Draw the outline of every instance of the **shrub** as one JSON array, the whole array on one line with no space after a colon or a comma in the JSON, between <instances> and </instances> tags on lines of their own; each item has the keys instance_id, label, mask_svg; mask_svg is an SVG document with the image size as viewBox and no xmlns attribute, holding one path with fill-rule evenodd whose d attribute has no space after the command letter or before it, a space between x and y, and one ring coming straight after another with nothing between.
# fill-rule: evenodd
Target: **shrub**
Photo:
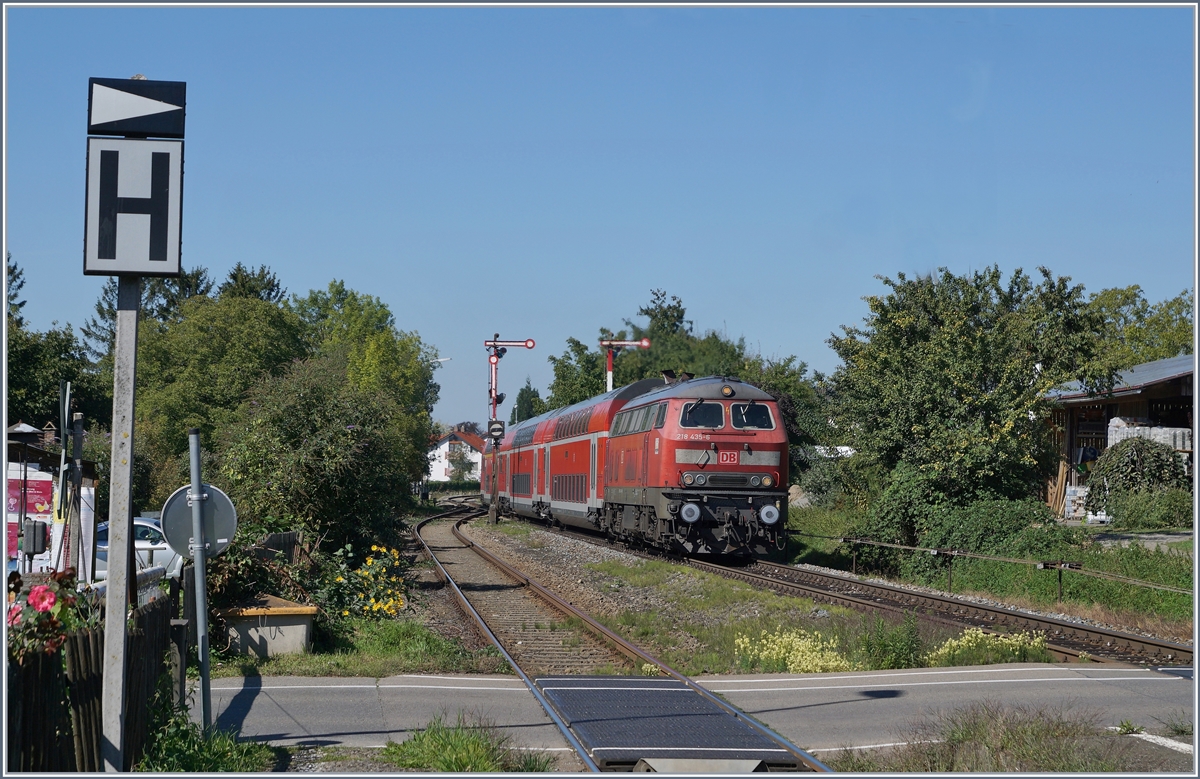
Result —
<instances>
[{"instance_id":1,"label":"shrub","mask_svg":"<svg viewBox=\"0 0 1200 779\"><path fill-rule=\"evenodd\" d=\"M334 618L356 616L371 618L395 617L405 606L405 580L406 566L398 550L372 544L370 554L366 555L361 565L352 568L354 555L351 544L347 544L322 559L319 586L314 593L314 598L325 611Z\"/></svg>"},{"instance_id":2,"label":"shrub","mask_svg":"<svg viewBox=\"0 0 1200 779\"><path fill-rule=\"evenodd\" d=\"M1117 443L1105 450L1092 468L1088 479L1089 491L1084 505L1089 512L1106 511L1109 496L1116 493L1173 489L1190 490L1192 485L1187 477L1185 463L1171 446L1142 438L1131 438Z\"/></svg>"},{"instance_id":3,"label":"shrub","mask_svg":"<svg viewBox=\"0 0 1200 779\"><path fill-rule=\"evenodd\" d=\"M800 629L770 634L763 630L758 642L740 633L735 638L735 655L737 662L747 669L757 667L764 672L820 673L855 670L854 665L838 651L838 642L835 637L825 638L818 632Z\"/></svg>"},{"instance_id":4,"label":"shrub","mask_svg":"<svg viewBox=\"0 0 1200 779\"><path fill-rule=\"evenodd\" d=\"M1126 529L1149 529L1189 527L1193 524L1193 499L1190 491L1179 489L1162 489L1112 492L1108 496L1106 512L1113 518L1114 527Z\"/></svg>"},{"instance_id":5,"label":"shrub","mask_svg":"<svg viewBox=\"0 0 1200 779\"><path fill-rule=\"evenodd\" d=\"M45 583L32 586L23 599L19 596L24 582L16 571L10 573L8 579L9 604L6 618L7 628L7 650L9 659L19 663L26 655L40 653L51 655L63 644L68 634L86 627L93 627L99 624L99 609L92 608L88 600L77 596L74 568L51 574Z\"/></svg>"}]
</instances>

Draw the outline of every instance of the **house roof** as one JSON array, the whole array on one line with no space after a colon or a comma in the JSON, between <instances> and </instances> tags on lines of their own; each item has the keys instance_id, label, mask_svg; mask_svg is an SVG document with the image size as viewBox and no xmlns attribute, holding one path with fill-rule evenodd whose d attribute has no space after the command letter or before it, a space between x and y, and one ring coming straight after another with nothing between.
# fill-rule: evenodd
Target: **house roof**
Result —
<instances>
[{"instance_id":1,"label":"house roof","mask_svg":"<svg viewBox=\"0 0 1200 779\"><path fill-rule=\"evenodd\" d=\"M482 452L484 446L484 442L482 438L471 433L463 431L453 431L444 435L437 440L435 447L449 440L458 440L463 442L478 452Z\"/></svg>"},{"instance_id":2,"label":"house roof","mask_svg":"<svg viewBox=\"0 0 1200 779\"><path fill-rule=\"evenodd\" d=\"M1091 401L1138 394L1147 387L1194 374L1195 355L1182 355L1175 357L1141 364L1118 373L1111 393L1089 395L1079 382L1071 382L1049 393L1050 397L1061 402L1079 402L1083 400Z\"/></svg>"}]
</instances>

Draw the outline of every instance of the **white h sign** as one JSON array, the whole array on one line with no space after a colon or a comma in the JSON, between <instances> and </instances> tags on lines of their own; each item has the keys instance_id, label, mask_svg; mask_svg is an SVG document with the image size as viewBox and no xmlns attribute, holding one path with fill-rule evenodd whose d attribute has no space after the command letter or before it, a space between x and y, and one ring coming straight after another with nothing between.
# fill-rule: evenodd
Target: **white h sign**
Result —
<instances>
[{"instance_id":1,"label":"white h sign","mask_svg":"<svg viewBox=\"0 0 1200 779\"><path fill-rule=\"evenodd\" d=\"M180 276L180 235L182 208L182 141L88 138L87 187L84 274L90 275Z\"/></svg>"}]
</instances>

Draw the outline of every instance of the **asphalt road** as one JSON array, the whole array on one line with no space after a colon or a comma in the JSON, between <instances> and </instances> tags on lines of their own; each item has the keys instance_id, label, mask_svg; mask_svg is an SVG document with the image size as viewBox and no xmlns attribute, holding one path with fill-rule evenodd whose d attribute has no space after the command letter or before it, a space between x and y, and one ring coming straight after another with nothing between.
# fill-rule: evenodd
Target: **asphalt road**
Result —
<instances>
[{"instance_id":1,"label":"asphalt road","mask_svg":"<svg viewBox=\"0 0 1200 779\"><path fill-rule=\"evenodd\" d=\"M985 699L1009 705L1060 705L1097 712L1101 725L1118 725L1125 719L1154 731L1171 715L1193 717L1195 692L1191 669L1160 670L1106 665L1009 664L983 667L797 675L704 676L696 680L802 747L817 754L838 749L894 743L903 739L903 725L926 714ZM512 676L410 675L380 679L358 678L259 677L214 679L211 687L216 725L237 730L242 737L282 745L383 746L388 740L401 741L439 715L450 724L462 713L468 721L487 720L511 737L513 746L567 752L565 741L520 680Z\"/></svg>"},{"instance_id":2,"label":"asphalt road","mask_svg":"<svg viewBox=\"0 0 1200 779\"><path fill-rule=\"evenodd\" d=\"M994 666L859 672L831 674L699 677L697 681L799 745L817 754L846 746L860 747L901 742L906 724L938 710L948 710L974 701L991 700L1010 706L1060 706L1096 712L1100 726L1117 726L1125 719L1154 731L1171 714L1185 713L1190 721L1194 709L1195 689L1190 668L1169 673L1148 669L1092 664L1007 664Z\"/></svg>"}]
</instances>

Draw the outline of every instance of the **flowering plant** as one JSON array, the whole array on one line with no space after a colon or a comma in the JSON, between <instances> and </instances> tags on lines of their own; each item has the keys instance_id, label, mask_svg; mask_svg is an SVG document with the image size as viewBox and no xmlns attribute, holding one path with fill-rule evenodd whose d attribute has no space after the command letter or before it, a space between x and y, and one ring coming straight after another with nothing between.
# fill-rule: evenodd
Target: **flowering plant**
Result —
<instances>
[{"instance_id":1,"label":"flowering plant","mask_svg":"<svg viewBox=\"0 0 1200 779\"><path fill-rule=\"evenodd\" d=\"M97 616L84 600L79 598L76 589L76 574L72 567L65 571L52 573L45 584L34 585L25 596L21 597L23 582L19 574L13 572L8 577L7 646L9 658L19 662L27 655L40 652L52 654L60 647L69 633L91 626Z\"/></svg>"},{"instance_id":2,"label":"flowering plant","mask_svg":"<svg viewBox=\"0 0 1200 779\"><path fill-rule=\"evenodd\" d=\"M322 584L316 596L328 613L335 618L357 616L380 618L398 615L405 605L405 563L398 550L372 544L370 552L359 566L353 567L354 552L348 543L345 547L336 550L327 558Z\"/></svg>"}]
</instances>

